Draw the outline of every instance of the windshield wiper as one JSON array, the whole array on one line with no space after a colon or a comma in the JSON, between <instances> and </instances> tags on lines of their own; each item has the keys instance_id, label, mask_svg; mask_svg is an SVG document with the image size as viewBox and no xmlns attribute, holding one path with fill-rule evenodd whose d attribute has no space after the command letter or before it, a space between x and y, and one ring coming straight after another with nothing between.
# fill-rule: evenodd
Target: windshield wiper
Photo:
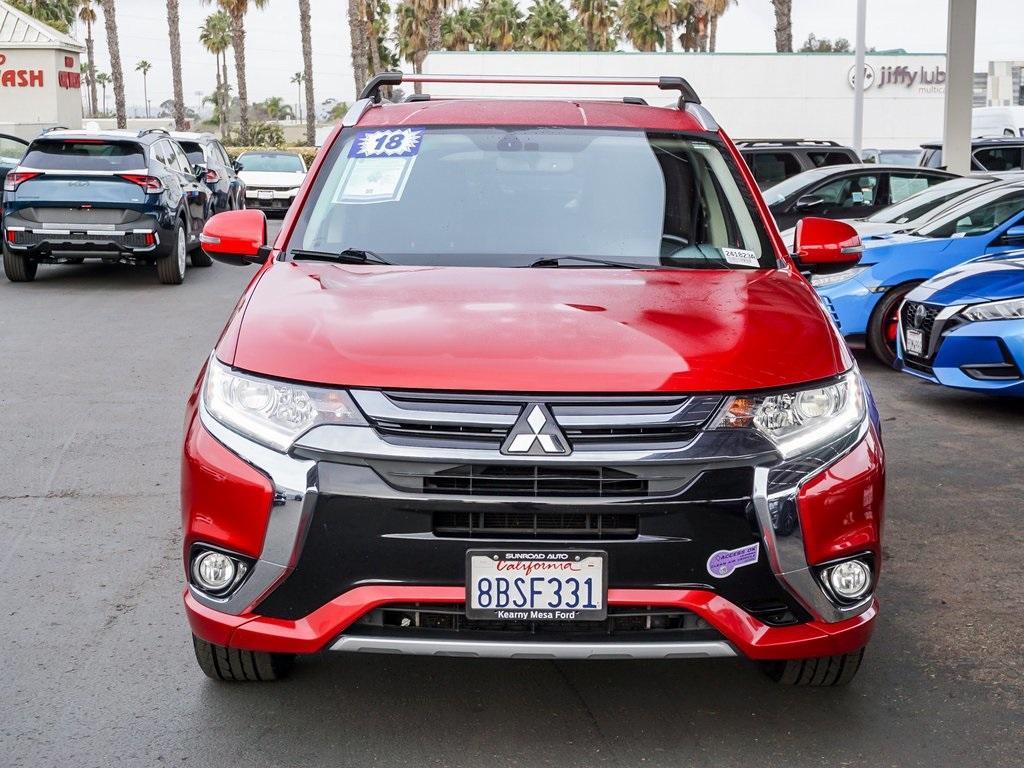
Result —
<instances>
[{"instance_id":1,"label":"windshield wiper","mask_svg":"<svg viewBox=\"0 0 1024 768\"><path fill-rule=\"evenodd\" d=\"M526 266L533 268L559 267L563 261L573 261L594 264L609 267L632 269L644 269L667 268L659 264L646 264L621 262L612 260L579 256L565 255L554 257L546 257L535 261Z\"/></svg>"},{"instance_id":2,"label":"windshield wiper","mask_svg":"<svg viewBox=\"0 0 1024 768\"><path fill-rule=\"evenodd\" d=\"M293 258L298 258L303 260L326 261L362 264L367 263L373 263L385 265L393 264L371 250L352 248L347 248L337 252L297 249L292 249L290 252Z\"/></svg>"}]
</instances>

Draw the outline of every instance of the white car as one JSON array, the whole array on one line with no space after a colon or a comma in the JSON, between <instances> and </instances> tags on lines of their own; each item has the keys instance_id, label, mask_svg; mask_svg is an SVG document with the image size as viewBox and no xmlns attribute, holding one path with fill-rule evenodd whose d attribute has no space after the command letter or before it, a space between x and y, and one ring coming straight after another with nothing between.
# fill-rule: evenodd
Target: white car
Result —
<instances>
[{"instance_id":1,"label":"white car","mask_svg":"<svg viewBox=\"0 0 1024 768\"><path fill-rule=\"evenodd\" d=\"M305 177L307 169L305 162L300 154L286 151L256 151L242 153L237 159L242 169L237 173L246 184L246 203L248 208L255 208L270 212L286 212L294 199Z\"/></svg>"}]
</instances>

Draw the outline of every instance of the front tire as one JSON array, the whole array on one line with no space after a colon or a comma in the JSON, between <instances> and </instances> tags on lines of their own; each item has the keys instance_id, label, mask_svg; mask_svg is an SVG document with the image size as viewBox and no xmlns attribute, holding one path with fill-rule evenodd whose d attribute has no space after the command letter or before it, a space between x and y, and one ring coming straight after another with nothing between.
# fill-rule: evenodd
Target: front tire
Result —
<instances>
[{"instance_id":1,"label":"front tire","mask_svg":"<svg viewBox=\"0 0 1024 768\"><path fill-rule=\"evenodd\" d=\"M898 331L898 316L899 308L907 294L920 283L915 282L902 284L891 289L882 296L871 315L867 330L867 345L871 352L880 360L888 366L894 366L896 358L896 338Z\"/></svg>"},{"instance_id":2,"label":"front tire","mask_svg":"<svg viewBox=\"0 0 1024 768\"><path fill-rule=\"evenodd\" d=\"M214 645L193 635L193 644L197 661L202 671L209 677L220 682L262 682L282 679L289 673L294 662L294 655L257 652Z\"/></svg>"},{"instance_id":3,"label":"front tire","mask_svg":"<svg viewBox=\"0 0 1024 768\"><path fill-rule=\"evenodd\" d=\"M783 685L814 687L835 687L847 685L856 675L861 665L864 653L864 648L852 653L817 658L764 662L762 666L763 671L774 681Z\"/></svg>"},{"instance_id":4,"label":"front tire","mask_svg":"<svg viewBox=\"0 0 1024 768\"><path fill-rule=\"evenodd\" d=\"M12 253L5 245L3 248L3 266L5 274L10 282L30 282L34 280L37 273L38 263L21 254Z\"/></svg>"},{"instance_id":5,"label":"front tire","mask_svg":"<svg viewBox=\"0 0 1024 768\"><path fill-rule=\"evenodd\" d=\"M176 230L175 239L169 254L156 260L158 278L162 284L182 284L185 275L187 252L187 242L183 225L179 222Z\"/></svg>"}]
</instances>

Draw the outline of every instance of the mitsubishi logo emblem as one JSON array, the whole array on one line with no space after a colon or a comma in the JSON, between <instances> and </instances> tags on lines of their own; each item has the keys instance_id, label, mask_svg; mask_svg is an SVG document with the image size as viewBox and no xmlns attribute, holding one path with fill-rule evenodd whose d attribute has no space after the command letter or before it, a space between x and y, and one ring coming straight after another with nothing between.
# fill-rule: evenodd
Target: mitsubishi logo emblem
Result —
<instances>
[{"instance_id":1,"label":"mitsubishi logo emblem","mask_svg":"<svg viewBox=\"0 0 1024 768\"><path fill-rule=\"evenodd\" d=\"M571 452L568 442L548 408L544 404L529 403L524 408L501 448L501 452L505 454L534 455L565 455Z\"/></svg>"}]
</instances>

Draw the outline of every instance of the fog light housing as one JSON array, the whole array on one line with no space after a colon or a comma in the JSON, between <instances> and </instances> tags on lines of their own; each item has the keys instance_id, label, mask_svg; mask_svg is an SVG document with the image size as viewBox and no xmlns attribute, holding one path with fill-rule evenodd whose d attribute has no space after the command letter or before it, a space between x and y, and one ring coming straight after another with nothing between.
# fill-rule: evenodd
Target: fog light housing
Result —
<instances>
[{"instance_id":1,"label":"fog light housing","mask_svg":"<svg viewBox=\"0 0 1024 768\"><path fill-rule=\"evenodd\" d=\"M853 559L839 563L824 570L822 574L823 579L829 588L841 601L854 601L863 597L870 591L872 584L872 575L870 566L861 560Z\"/></svg>"},{"instance_id":2,"label":"fog light housing","mask_svg":"<svg viewBox=\"0 0 1024 768\"><path fill-rule=\"evenodd\" d=\"M246 569L246 564L222 552L214 550L200 550L193 559L191 570L193 582L202 590L211 594L217 595L225 593L237 584Z\"/></svg>"}]
</instances>

